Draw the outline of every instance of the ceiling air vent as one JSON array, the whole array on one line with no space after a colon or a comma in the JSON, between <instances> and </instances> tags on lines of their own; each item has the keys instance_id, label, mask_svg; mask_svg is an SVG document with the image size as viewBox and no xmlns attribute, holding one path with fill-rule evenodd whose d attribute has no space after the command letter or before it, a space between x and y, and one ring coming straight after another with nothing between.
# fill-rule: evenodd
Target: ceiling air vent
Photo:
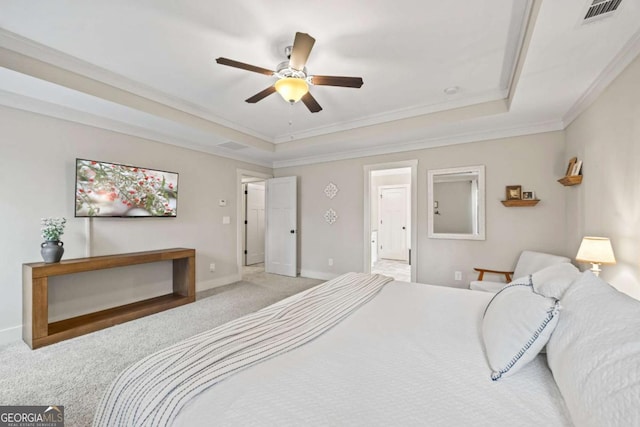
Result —
<instances>
[{"instance_id":1,"label":"ceiling air vent","mask_svg":"<svg viewBox=\"0 0 640 427\"><path fill-rule=\"evenodd\" d=\"M220 147L232 150L240 150L248 148L247 146L230 141L228 142L217 145Z\"/></svg>"},{"instance_id":2,"label":"ceiling air vent","mask_svg":"<svg viewBox=\"0 0 640 427\"><path fill-rule=\"evenodd\" d=\"M584 17L584 21L587 22L594 20L597 18L602 18L610 15L617 10L622 0L590 0Z\"/></svg>"}]
</instances>

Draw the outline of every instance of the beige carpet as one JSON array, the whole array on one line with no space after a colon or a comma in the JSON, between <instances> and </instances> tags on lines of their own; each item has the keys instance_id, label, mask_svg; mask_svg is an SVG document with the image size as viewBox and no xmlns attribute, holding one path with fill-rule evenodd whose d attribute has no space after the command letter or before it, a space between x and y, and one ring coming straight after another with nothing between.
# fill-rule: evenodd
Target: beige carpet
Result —
<instances>
[{"instance_id":1,"label":"beige carpet","mask_svg":"<svg viewBox=\"0 0 640 427\"><path fill-rule=\"evenodd\" d=\"M321 280L302 278L292 278L268 274L258 268L249 268L243 276L243 281L200 293L195 303L180 307L80 337L35 350L20 342L0 347L0 405L61 405L65 407L66 426L91 426L95 408L106 388L121 371L134 362L164 347L276 302L291 295L319 284Z\"/></svg>"}]
</instances>

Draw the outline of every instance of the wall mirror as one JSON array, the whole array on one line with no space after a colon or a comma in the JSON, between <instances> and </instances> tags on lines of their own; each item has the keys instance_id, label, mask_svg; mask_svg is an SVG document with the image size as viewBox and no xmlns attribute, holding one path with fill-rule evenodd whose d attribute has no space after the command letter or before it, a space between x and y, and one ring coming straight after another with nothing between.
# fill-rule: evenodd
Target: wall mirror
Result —
<instances>
[{"instance_id":1,"label":"wall mirror","mask_svg":"<svg viewBox=\"0 0 640 427\"><path fill-rule=\"evenodd\" d=\"M485 169L484 165L434 170L428 170L428 238L479 240L485 240Z\"/></svg>"}]
</instances>

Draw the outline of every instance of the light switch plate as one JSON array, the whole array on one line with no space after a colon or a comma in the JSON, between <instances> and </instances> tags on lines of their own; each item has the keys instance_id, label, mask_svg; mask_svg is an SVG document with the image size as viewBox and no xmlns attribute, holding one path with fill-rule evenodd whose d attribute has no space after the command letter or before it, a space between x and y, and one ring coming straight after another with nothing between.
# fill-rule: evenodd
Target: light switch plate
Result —
<instances>
[{"instance_id":1,"label":"light switch plate","mask_svg":"<svg viewBox=\"0 0 640 427\"><path fill-rule=\"evenodd\" d=\"M226 225L226 224L230 224L230 217L228 216L223 216L222 221L222 223Z\"/></svg>"}]
</instances>

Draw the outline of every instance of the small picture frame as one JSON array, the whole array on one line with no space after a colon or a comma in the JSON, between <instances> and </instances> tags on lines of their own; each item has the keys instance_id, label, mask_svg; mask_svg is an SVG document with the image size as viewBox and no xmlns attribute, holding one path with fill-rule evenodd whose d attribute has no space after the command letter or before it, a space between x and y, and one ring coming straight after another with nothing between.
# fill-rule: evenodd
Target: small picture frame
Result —
<instances>
[{"instance_id":1,"label":"small picture frame","mask_svg":"<svg viewBox=\"0 0 640 427\"><path fill-rule=\"evenodd\" d=\"M535 192L531 191L523 191L522 194L522 200L535 200Z\"/></svg>"},{"instance_id":2,"label":"small picture frame","mask_svg":"<svg viewBox=\"0 0 640 427\"><path fill-rule=\"evenodd\" d=\"M506 200L521 200L522 198L522 187L519 185L514 185L512 186L506 186Z\"/></svg>"}]
</instances>

